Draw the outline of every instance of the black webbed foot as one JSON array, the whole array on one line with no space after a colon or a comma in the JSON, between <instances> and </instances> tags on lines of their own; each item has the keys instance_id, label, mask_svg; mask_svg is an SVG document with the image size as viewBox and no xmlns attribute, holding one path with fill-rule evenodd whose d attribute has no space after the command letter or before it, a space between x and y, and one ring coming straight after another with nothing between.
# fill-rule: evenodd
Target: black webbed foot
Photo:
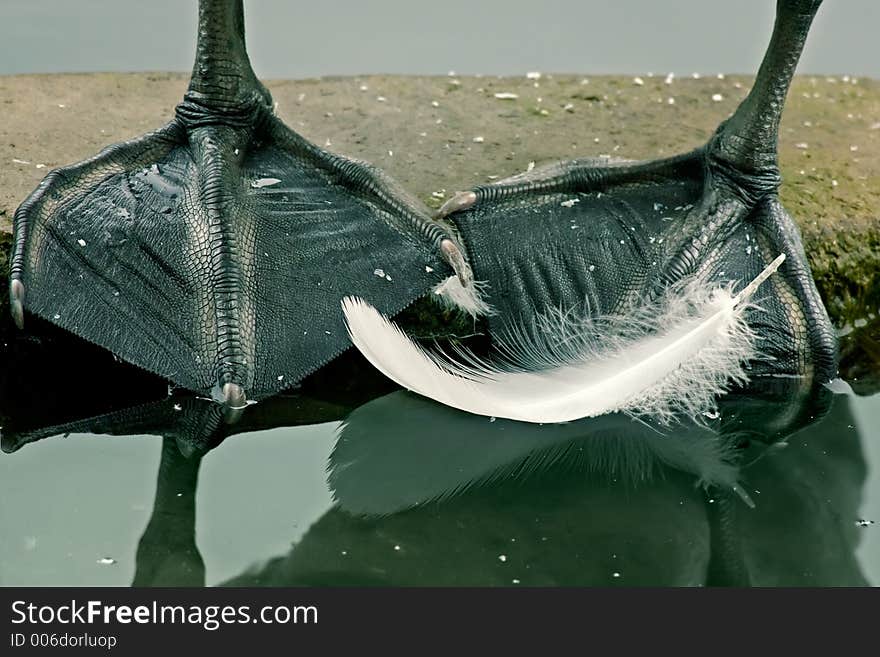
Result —
<instances>
[{"instance_id":1,"label":"black webbed foot","mask_svg":"<svg viewBox=\"0 0 880 657\"><path fill-rule=\"evenodd\" d=\"M450 233L376 167L323 151L288 128L272 112L272 98L253 74L245 51L242 0L201 0L196 61L190 86L172 121L154 133L110 147L92 159L51 172L16 212L10 291L12 314L21 327L25 308L135 364L225 403L234 414L250 399L258 399L289 387L348 347L339 300L349 293L369 298L386 313L395 314L454 271L467 284L470 271Z\"/></svg>"},{"instance_id":2,"label":"black webbed foot","mask_svg":"<svg viewBox=\"0 0 880 657\"><path fill-rule=\"evenodd\" d=\"M784 101L810 26L822 0L779 0L773 37L751 93L731 118L724 122L704 147L677 157L651 162L615 162L608 160L581 160L559 163L455 195L440 211L458 226L477 280L488 282L486 299L498 312L490 321L493 332L502 333L512 324L528 324L535 314L560 307L593 315L623 314L642 299L653 297L681 279L696 274L712 282L745 284L782 252L787 256L780 275L755 301L762 309L749 311L749 324L759 329L759 360L753 364L753 373L812 376L825 381L836 375L836 341L832 326L813 282L798 230L777 199L780 177L777 159L778 130Z\"/></svg>"}]
</instances>

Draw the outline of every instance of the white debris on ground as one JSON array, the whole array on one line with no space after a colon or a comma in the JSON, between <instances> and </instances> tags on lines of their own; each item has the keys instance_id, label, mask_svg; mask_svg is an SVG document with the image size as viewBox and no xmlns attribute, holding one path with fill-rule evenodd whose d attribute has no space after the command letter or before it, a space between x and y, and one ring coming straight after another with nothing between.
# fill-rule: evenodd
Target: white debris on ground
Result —
<instances>
[{"instance_id":1,"label":"white debris on ground","mask_svg":"<svg viewBox=\"0 0 880 657\"><path fill-rule=\"evenodd\" d=\"M260 188L274 185L280 182L280 179L274 178L261 178L252 182L251 185L254 188Z\"/></svg>"}]
</instances>

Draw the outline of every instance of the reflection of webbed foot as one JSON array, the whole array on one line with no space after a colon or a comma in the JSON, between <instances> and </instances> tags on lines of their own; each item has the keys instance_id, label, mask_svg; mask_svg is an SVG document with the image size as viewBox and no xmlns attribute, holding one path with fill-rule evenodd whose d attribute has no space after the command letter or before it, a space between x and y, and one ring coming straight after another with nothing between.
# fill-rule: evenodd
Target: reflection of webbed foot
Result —
<instances>
[{"instance_id":1,"label":"reflection of webbed foot","mask_svg":"<svg viewBox=\"0 0 880 657\"><path fill-rule=\"evenodd\" d=\"M347 293L363 296L392 315L454 271L466 282L469 270L451 234L375 167L321 150L291 130L273 115L271 95L255 78L245 52L241 0L201 0L197 60L189 88L172 121L156 132L108 148L91 160L52 171L16 213L10 294L13 317L21 326L25 309L112 351L124 359L193 390L211 394L231 408L287 388L349 346L338 303Z\"/></svg>"},{"instance_id":2,"label":"reflection of webbed foot","mask_svg":"<svg viewBox=\"0 0 880 657\"><path fill-rule=\"evenodd\" d=\"M456 223L478 280L487 282L487 301L497 312L489 324L497 335L511 329L508 324L539 313L563 309L595 316L627 313L636 305L688 277L697 276L715 285L744 285L782 252L787 256L780 273L754 300L762 310L749 310L749 324L758 330L758 358L752 373L802 375L826 382L836 373L836 343L834 331L814 284L797 228L779 202L778 131L784 101L811 23L822 0L779 0L774 35L752 90L735 114L722 124L704 147L682 155L649 163L586 159L553 164L492 184L457 193L438 213Z\"/></svg>"}]
</instances>

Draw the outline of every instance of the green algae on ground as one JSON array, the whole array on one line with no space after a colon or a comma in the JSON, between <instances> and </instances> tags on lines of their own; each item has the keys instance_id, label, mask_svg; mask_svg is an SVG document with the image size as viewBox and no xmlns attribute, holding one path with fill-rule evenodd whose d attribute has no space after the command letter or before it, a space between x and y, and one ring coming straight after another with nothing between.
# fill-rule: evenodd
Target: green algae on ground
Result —
<instances>
[{"instance_id":1,"label":"green algae on ground","mask_svg":"<svg viewBox=\"0 0 880 657\"><path fill-rule=\"evenodd\" d=\"M553 160L604 155L640 159L663 157L699 146L746 95L752 78L744 76L671 79L651 77L544 75L539 78L368 76L268 82L280 115L295 130L327 149L375 162L433 209L458 190L495 180ZM813 272L832 318L841 325L877 310L880 302L880 82L860 78L801 76L793 84L781 131L782 200L799 224ZM86 75L33 75L0 77L0 102L5 114L0 133L0 230L9 230L13 211L49 169L86 158L107 144L147 132L169 119L186 86L185 74L90 74ZM423 334L473 331L472 322L427 310L419 303L406 314L408 322Z\"/></svg>"}]
</instances>

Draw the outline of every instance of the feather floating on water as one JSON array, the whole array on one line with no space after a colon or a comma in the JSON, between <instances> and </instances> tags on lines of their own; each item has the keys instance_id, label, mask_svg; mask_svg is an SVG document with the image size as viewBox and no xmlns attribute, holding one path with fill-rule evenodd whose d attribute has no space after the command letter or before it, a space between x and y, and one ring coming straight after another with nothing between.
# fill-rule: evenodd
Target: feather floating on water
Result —
<instances>
[{"instance_id":1,"label":"feather floating on water","mask_svg":"<svg viewBox=\"0 0 880 657\"><path fill-rule=\"evenodd\" d=\"M659 304L647 304L625 316L571 322L570 318L543 318L543 336L513 339L502 348L507 364L491 364L464 350L457 352L463 362L455 362L445 354L431 353L416 345L403 331L361 298L347 297L341 301L351 341L376 368L403 387L447 405L476 414L535 423L558 423L615 412L646 415L665 421L680 413L692 417L714 410L716 395L725 392L730 384L747 380L744 364L754 356L755 336L746 322L744 312L758 286L777 270L786 257L782 254L737 295L728 287L711 287L697 281L674 287Z\"/></svg>"}]
</instances>

